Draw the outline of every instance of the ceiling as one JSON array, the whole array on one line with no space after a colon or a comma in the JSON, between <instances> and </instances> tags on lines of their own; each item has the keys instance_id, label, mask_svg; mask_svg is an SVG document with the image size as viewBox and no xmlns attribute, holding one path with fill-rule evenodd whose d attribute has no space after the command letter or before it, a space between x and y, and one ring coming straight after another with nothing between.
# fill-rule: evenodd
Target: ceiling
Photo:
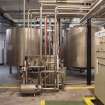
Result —
<instances>
[{"instance_id":1,"label":"ceiling","mask_svg":"<svg viewBox=\"0 0 105 105\"><path fill-rule=\"evenodd\" d=\"M23 12L22 14L23 10L23 1L25 0L0 0L0 7L3 11L4 9L5 14L9 14L11 18L16 19L22 18ZM38 0L26 0L26 9L30 8L31 9L35 8L33 9L39 9L40 5Z\"/></svg>"},{"instance_id":2,"label":"ceiling","mask_svg":"<svg viewBox=\"0 0 105 105\"><path fill-rule=\"evenodd\" d=\"M34 16L38 16L40 13L40 7L41 3L44 4L43 7L43 14L47 15L52 14L54 14L55 6L57 6L58 15L64 17L64 16L71 17L81 17L81 18L88 14L88 13L95 5L99 0L26 0L26 10L31 9L35 9L35 10L31 12L34 12ZM0 0L0 10L1 10L4 12L4 16L5 15L13 20L22 19L23 17L23 1L25 0ZM105 16L105 12L104 7L105 7L104 4L100 4L104 6L99 6L101 7L97 9L99 10L97 11L96 9L95 13L96 11L95 15L96 17L100 17L100 14L103 19Z\"/></svg>"}]
</instances>

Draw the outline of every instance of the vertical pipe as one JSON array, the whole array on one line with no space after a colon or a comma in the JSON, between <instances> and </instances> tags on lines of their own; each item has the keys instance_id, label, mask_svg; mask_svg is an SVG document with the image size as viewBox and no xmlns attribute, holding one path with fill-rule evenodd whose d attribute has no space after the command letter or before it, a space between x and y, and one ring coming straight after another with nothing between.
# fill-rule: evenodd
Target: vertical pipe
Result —
<instances>
[{"instance_id":1,"label":"vertical pipe","mask_svg":"<svg viewBox=\"0 0 105 105\"><path fill-rule=\"evenodd\" d=\"M91 85L91 18L90 18L88 19L87 20L87 85Z\"/></svg>"},{"instance_id":2,"label":"vertical pipe","mask_svg":"<svg viewBox=\"0 0 105 105\"><path fill-rule=\"evenodd\" d=\"M29 9L28 11L28 30L29 28Z\"/></svg>"},{"instance_id":3,"label":"vertical pipe","mask_svg":"<svg viewBox=\"0 0 105 105\"><path fill-rule=\"evenodd\" d=\"M55 8L55 17L54 17L55 24L54 24L54 31L55 32L53 37L53 55L54 55L55 62L57 66L57 57L56 57L56 18L58 17L56 16L56 8ZM55 88L57 87L57 79L56 79ZM56 70L57 69L57 67L55 68L56 71L54 72L57 73L57 70ZM55 74L55 75L57 75ZM57 77L56 77L57 78Z\"/></svg>"},{"instance_id":4,"label":"vertical pipe","mask_svg":"<svg viewBox=\"0 0 105 105\"><path fill-rule=\"evenodd\" d=\"M40 10L40 56L42 59L42 38L43 40L42 36L43 38L42 33L42 5L41 3Z\"/></svg>"},{"instance_id":5,"label":"vertical pipe","mask_svg":"<svg viewBox=\"0 0 105 105\"><path fill-rule=\"evenodd\" d=\"M32 27L33 23L32 25L33 21L33 16L31 12L30 16L31 22L31 28L30 26L31 30L33 26Z\"/></svg>"},{"instance_id":6,"label":"vertical pipe","mask_svg":"<svg viewBox=\"0 0 105 105\"><path fill-rule=\"evenodd\" d=\"M36 24L37 26L37 19L39 18L35 17L35 24L36 28L37 28Z\"/></svg>"},{"instance_id":7,"label":"vertical pipe","mask_svg":"<svg viewBox=\"0 0 105 105\"><path fill-rule=\"evenodd\" d=\"M57 6L55 9L55 29L54 42L54 50L53 48L54 52L54 55L57 55L57 38L56 40L57 36Z\"/></svg>"},{"instance_id":8,"label":"vertical pipe","mask_svg":"<svg viewBox=\"0 0 105 105\"><path fill-rule=\"evenodd\" d=\"M51 55L51 31L49 33L49 55ZM51 30L51 18L49 18L49 29Z\"/></svg>"},{"instance_id":9,"label":"vertical pipe","mask_svg":"<svg viewBox=\"0 0 105 105\"><path fill-rule=\"evenodd\" d=\"M31 36L35 35L33 33L33 28L32 30L33 26L32 28L33 23L32 25L33 19L32 18L33 16L31 12L30 17L30 26L31 24L30 29L30 35L29 33L30 37L31 42L32 41ZM31 52L33 48L33 43L30 47L31 47Z\"/></svg>"},{"instance_id":10,"label":"vertical pipe","mask_svg":"<svg viewBox=\"0 0 105 105\"><path fill-rule=\"evenodd\" d=\"M58 21L59 25L59 47L60 45L60 34L61 30L60 25L61 27L60 17Z\"/></svg>"},{"instance_id":11,"label":"vertical pipe","mask_svg":"<svg viewBox=\"0 0 105 105\"><path fill-rule=\"evenodd\" d=\"M57 6L55 9L55 52L56 60L57 68L56 66L57 78L57 88L59 88L59 72L58 74L59 70L59 54L58 56L59 53L59 49L58 51L59 45L59 41L58 37L59 39L58 35L58 31L57 33L58 29L57 16Z\"/></svg>"},{"instance_id":12,"label":"vertical pipe","mask_svg":"<svg viewBox=\"0 0 105 105\"><path fill-rule=\"evenodd\" d=\"M23 3L23 15L24 23L23 24L25 29L25 15L26 5L26 1L24 0Z\"/></svg>"},{"instance_id":13,"label":"vertical pipe","mask_svg":"<svg viewBox=\"0 0 105 105\"><path fill-rule=\"evenodd\" d=\"M45 56L47 53L47 15L45 18Z\"/></svg>"},{"instance_id":14,"label":"vertical pipe","mask_svg":"<svg viewBox=\"0 0 105 105\"><path fill-rule=\"evenodd\" d=\"M57 76L57 80L58 82L57 86L59 89L59 29L58 25L59 27L59 22L57 20L57 73L58 71Z\"/></svg>"},{"instance_id":15,"label":"vertical pipe","mask_svg":"<svg viewBox=\"0 0 105 105\"><path fill-rule=\"evenodd\" d=\"M28 39L30 38L30 34L29 23L30 18L29 9L28 11L28 16L27 14L28 18L27 16L28 22L28 33L27 31L28 37L27 35ZM29 57L29 52L30 52L28 49L27 54ZM28 45L30 49L30 44L28 44Z\"/></svg>"},{"instance_id":16,"label":"vertical pipe","mask_svg":"<svg viewBox=\"0 0 105 105\"><path fill-rule=\"evenodd\" d=\"M45 38L44 37L45 41L45 55L47 58L47 16L45 16L44 24L45 22L44 26ZM46 78L45 79L45 88L46 86ZM46 77L46 73L45 72L45 77ZM46 64L47 66L47 61ZM46 71L46 68L45 69Z\"/></svg>"}]
</instances>

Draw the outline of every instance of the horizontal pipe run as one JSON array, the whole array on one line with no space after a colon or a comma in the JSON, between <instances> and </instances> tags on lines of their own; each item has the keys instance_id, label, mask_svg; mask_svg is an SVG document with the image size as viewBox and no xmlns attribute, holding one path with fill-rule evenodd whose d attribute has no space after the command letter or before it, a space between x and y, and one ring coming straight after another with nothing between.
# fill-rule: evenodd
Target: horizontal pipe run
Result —
<instances>
[{"instance_id":1,"label":"horizontal pipe run","mask_svg":"<svg viewBox=\"0 0 105 105\"><path fill-rule=\"evenodd\" d=\"M82 18L80 22L82 22L80 23L84 22L87 18L92 17L92 13L104 2L104 0L100 0L95 4L97 5L93 5L95 6Z\"/></svg>"},{"instance_id":2,"label":"horizontal pipe run","mask_svg":"<svg viewBox=\"0 0 105 105\"><path fill-rule=\"evenodd\" d=\"M42 90L60 90L57 88L42 88Z\"/></svg>"},{"instance_id":3,"label":"horizontal pipe run","mask_svg":"<svg viewBox=\"0 0 105 105\"><path fill-rule=\"evenodd\" d=\"M59 7L58 10L78 10L76 11L83 10L91 10L88 8L79 8L75 7L73 8L67 7L63 8L65 7Z\"/></svg>"},{"instance_id":4,"label":"horizontal pipe run","mask_svg":"<svg viewBox=\"0 0 105 105\"><path fill-rule=\"evenodd\" d=\"M86 13L72 12L74 13L66 12L61 13L63 12L60 13L59 11L58 15L64 15L62 14L67 15L73 15L71 14L75 15L79 15L77 14L81 15L85 15ZM43 15L54 15L56 13L52 12L44 12ZM32 14L41 14L38 12L32 12Z\"/></svg>"},{"instance_id":5,"label":"horizontal pipe run","mask_svg":"<svg viewBox=\"0 0 105 105\"><path fill-rule=\"evenodd\" d=\"M91 3L95 1L93 0L88 0L84 1L80 0L69 0L63 1L57 0L59 1L54 0L56 1L52 0L51 1L47 0L46 1L44 0L40 0L41 3L57 3L55 2L60 3Z\"/></svg>"}]
</instances>

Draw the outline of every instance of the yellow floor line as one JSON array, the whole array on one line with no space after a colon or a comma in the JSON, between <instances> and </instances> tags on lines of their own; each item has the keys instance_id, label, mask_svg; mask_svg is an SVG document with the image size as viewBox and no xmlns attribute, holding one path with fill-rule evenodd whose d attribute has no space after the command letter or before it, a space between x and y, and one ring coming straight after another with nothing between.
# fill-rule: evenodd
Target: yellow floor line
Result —
<instances>
[{"instance_id":1,"label":"yellow floor line","mask_svg":"<svg viewBox=\"0 0 105 105\"><path fill-rule=\"evenodd\" d=\"M67 86L63 89L66 90L74 90L78 89L76 90L81 89L79 90L86 89L94 89L96 87L94 86ZM11 87L5 86L1 86L0 89L3 89L1 88L6 89L19 89L19 87Z\"/></svg>"},{"instance_id":2,"label":"yellow floor line","mask_svg":"<svg viewBox=\"0 0 105 105\"><path fill-rule=\"evenodd\" d=\"M40 105L45 105L45 100L44 99L40 101Z\"/></svg>"},{"instance_id":3,"label":"yellow floor line","mask_svg":"<svg viewBox=\"0 0 105 105\"><path fill-rule=\"evenodd\" d=\"M83 99L85 103L85 105L93 105L95 104L91 101L96 99L94 98L96 97L86 97ZM40 105L46 105L45 102L44 98L43 100L40 101Z\"/></svg>"},{"instance_id":4,"label":"yellow floor line","mask_svg":"<svg viewBox=\"0 0 105 105\"><path fill-rule=\"evenodd\" d=\"M94 89L96 87L94 86L68 86L63 89L65 90L67 90L78 89L76 90L81 89Z\"/></svg>"},{"instance_id":5,"label":"yellow floor line","mask_svg":"<svg viewBox=\"0 0 105 105\"><path fill-rule=\"evenodd\" d=\"M84 99L85 105L93 105L95 104L91 101L96 99L94 98L96 97L87 97L85 98Z\"/></svg>"},{"instance_id":6,"label":"yellow floor line","mask_svg":"<svg viewBox=\"0 0 105 105\"><path fill-rule=\"evenodd\" d=\"M1 86L0 89L19 89L19 87L9 87Z\"/></svg>"}]
</instances>

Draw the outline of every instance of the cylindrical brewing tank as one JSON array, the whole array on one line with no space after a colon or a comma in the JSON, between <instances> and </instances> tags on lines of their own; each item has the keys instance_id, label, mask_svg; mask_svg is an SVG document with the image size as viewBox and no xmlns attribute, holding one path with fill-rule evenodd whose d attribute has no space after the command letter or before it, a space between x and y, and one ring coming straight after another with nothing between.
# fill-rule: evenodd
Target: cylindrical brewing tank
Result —
<instances>
[{"instance_id":1,"label":"cylindrical brewing tank","mask_svg":"<svg viewBox=\"0 0 105 105\"><path fill-rule=\"evenodd\" d=\"M20 66L22 66L25 58L27 56L32 56L39 55L40 53L40 38L39 34L40 30L39 29L31 28L14 28L10 29L7 29L6 36L6 40L7 56L7 64L17 66L15 65Z\"/></svg>"},{"instance_id":2,"label":"cylindrical brewing tank","mask_svg":"<svg viewBox=\"0 0 105 105\"><path fill-rule=\"evenodd\" d=\"M87 27L85 26L76 26L72 28L71 29L66 31L66 39L65 48L64 50L65 54L64 63L66 67L71 67L86 68L87 66ZM92 30L91 45L91 56L92 63L91 65L93 69L95 66L95 31L96 33L99 29L98 27L94 26L92 26Z\"/></svg>"}]
</instances>

